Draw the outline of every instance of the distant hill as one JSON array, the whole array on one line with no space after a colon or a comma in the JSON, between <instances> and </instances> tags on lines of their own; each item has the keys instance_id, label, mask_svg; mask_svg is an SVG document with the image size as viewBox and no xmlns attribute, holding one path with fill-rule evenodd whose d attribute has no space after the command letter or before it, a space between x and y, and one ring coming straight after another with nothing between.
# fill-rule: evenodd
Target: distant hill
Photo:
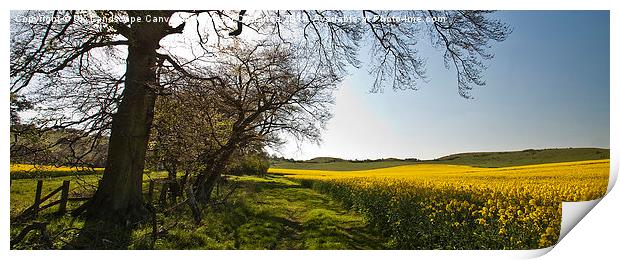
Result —
<instances>
[{"instance_id":1,"label":"distant hill","mask_svg":"<svg viewBox=\"0 0 620 260\"><path fill-rule=\"evenodd\" d=\"M331 157L317 157L312 159L304 161L304 162L309 163L327 163L340 162L345 161L344 159Z\"/></svg>"},{"instance_id":2,"label":"distant hill","mask_svg":"<svg viewBox=\"0 0 620 260\"><path fill-rule=\"evenodd\" d=\"M480 152L462 153L445 156L435 160L425 161L432 163L441 163L473 166L480 167L503 167L546 163L565 162L586 160L609 159L609 149L593 148L559 148L555 149L545 149L539 150L531 149L520 151L496 152Z\"/></svg>"},{"instance_id":3,"label":"distant hill","mask_svg":"<svg viewBox=\"0 0 620 260\"><path fill-rule=\"evenodd\" d=\"M609 159L609 149L593 148L556 148L552 149L545 149L539 150L531 149L520 151L492 152L474 152L454 154L446 156L433 160L401 159L392 158L373 160L347 160L331 157L319 157L304 161L272 161L271 167L276 168L299 169L330 170L342 171L357 170L365 170L399 166L403 165L429 163L442 164L466 165L478 167L486 167L490 168L516 166L534 164L577 161L603 159Z\"/></svg>"},{"instance_id":4,"label":"distant hill","mask_svg":"<svg viewBox=\"0 0 620 260\"><path fill-rule=\"evenodd\" d=\"M317 157L312 159L303 161L298 161L278 159L271 160L271 167L274 168L299 169L328 170L346 171L353 170L362 170L384 168L410 164L414 162L418 162L420 160L414 158L404 159L388 158L384 159L364 160L347 160L339 158L329 157Z\"/></svg>"}]
</instances>

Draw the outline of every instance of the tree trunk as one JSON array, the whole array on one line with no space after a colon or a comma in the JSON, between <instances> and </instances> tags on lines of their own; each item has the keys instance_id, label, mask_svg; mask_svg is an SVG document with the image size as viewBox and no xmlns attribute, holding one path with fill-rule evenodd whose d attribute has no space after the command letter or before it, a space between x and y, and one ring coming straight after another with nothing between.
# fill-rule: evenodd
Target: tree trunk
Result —
<instances>
[{"instance_id":1,"label":"tree trunk","mask_svg":"<svg viewBox=\"0 0 620 260\"><path fill-rule=\"evenodd\" d=\"M169 188L171 196L171 200L176 203L176 198L181 195L181 192L179 183L177 179L177 164L176 162L172 162L168 164L164 163L166 170L168 173L168 178Z\"/></svg>"},{"instance_id":2,"label":"tree trunk","mask_svg":"<svg viewBox=\"0 0 620 260\"><path fill-rule=\"evenodd\" d=\"M219 180L226 164L229 160L234 150L232 144L231 147L225 148L220 155L216 157L216 159L206 165L211 165L199 177L196 182L197 190L196 196L198 201L206 206L210 202L212 193L215 186Z\"/></svg>"},{"instance_id":3,"label":"tree trunk","mask_svg":"<svg viewBox=\"0 0 620 260\"><path fill-rule=\"evenodd\" d=\"M126 79L122 98L117 111L113 118L108 150L108 156L102 182L94 196L89 203L86 215L88 219L95 219L122 224L130 223L144 219L148 213L143 204L142 191L142 182L147 144L153 116L156 94L153 90L157 83L156 74L156 50L159 46L159 41L162 37L162 26L144 23L133 23L131 29L131 36L129 40L128 54L126 68Z\"/></svg>"},{"instance_id":4,"label":"tree trunk","mask_svg":"<svg viewBox=\"0 0 620 260\"><path fill-rule=\"evenodd\" d=\"M203 184L198 186L198 191L197 193L198 201L207 206L211 199L211 195L215 186L221 175L221 171L217 171L217 169L214 169L208 176L204 182Z\"/></svg>"},{"instance_id":5,"label":"tree trunk","mask_svg":"<svg viewBox=\"0 0 620 260\"><path fill-rule=\"evenodd\" d=\"M181 195L183 190L184 191L189 178L190 173L191 175L192 170L190 170L190 167L185 167L184 172L184 173L181 177L180 181L179 182L179 188Z\"/></svg>"},{"instance_id":6,"label":"tree trunk","mask_svg":"<svg viewBox=\"0 0 620 260\"><path fill-rule=\"evenodd\" d=\"M187 194L188 200L187 198L187 203L190 208L193 217L196 224L200 224L201 220L201 211L199 207L195 198L195 195L193 191L193 189L190 185L187 190Z\"/></svg>"}]
</instances>

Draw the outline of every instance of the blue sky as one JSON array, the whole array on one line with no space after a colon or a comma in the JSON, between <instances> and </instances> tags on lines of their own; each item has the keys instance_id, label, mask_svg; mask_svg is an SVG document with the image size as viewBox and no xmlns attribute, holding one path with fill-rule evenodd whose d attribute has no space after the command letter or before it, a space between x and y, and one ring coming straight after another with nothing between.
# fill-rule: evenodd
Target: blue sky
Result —
<instances>
[{"instance_id":1,"label":"blue sky","mask_svg":"<svg viewBox=\"0 0 620 260\"><path fill-rule=\"evenodd\" d=\"M335 95L334 118L330 120L323 134L323 142L319 145L291 141L281 149L279 155L289 158L307 159L319 156L331 156L349 159L382 158L392 157L430 159L457 152L519 150L531 148L576 147L609 147L609 90L610 86L609 51L609 13L605 11L505 11L494 14L511 25L514 31L506 41L494 44L492 51L495 56L485 74L487 85L472 90L473 101L458 96L455 72L444 68L441 52L428 46L421 46L420 53L428 58L427 67L428 83L420 82L418 91L394 91L388 88L383 93L369 94L371 78L364 69L351 71L351 75L341 84Z\"/></svg>"}]
</instances>

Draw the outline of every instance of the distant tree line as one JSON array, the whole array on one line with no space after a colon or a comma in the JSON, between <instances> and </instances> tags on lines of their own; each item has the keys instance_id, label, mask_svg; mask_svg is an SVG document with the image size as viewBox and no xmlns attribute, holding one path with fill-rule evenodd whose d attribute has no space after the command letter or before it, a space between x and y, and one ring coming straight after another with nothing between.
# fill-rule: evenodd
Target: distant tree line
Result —
<instances>
[{"instance_id":1,"label":"distant tree line","mask_svg":"<svg viewBox=\"0 0 620 260\"><path fill-rule=\"evenodd\" d=\"M416 158L406 158L402 159L398 158L391 158L369 159L358 159L348 160L339 158L327 157L318 157L308 160L296 160L292 158L279 157L279 156L274 154L267 156L269 160L274 163L284 162L295 163L325 163L342 162L361 163L376 162L399 161L421 161Z\"/></svg>"},{"instance_id":2,"label":"distant tree line","mask_svg":"<svg viewBox=\"0 0 620 260\"><path fill-rule=\"evenodd\" d=\"M22 97L12 94L10 102L10 155L11 163L64 166L97 167L104 167L106 162L107 154L107 144L109 136L92 134L91 132L73 128L49 127L45 127L38 125L34 122L24 123L20 117L19 112L33 108L33 104Z\"/></svg>"}]
</instances>

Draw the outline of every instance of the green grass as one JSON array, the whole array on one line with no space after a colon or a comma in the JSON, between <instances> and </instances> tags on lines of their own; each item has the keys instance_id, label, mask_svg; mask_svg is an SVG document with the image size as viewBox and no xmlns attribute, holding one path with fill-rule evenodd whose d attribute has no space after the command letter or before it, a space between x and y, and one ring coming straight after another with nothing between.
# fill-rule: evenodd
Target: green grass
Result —
<instances>
[{"instance_id":1,"label":"green grass","mask_svg":"<svg viewBox=\"0 0 620 260\"><path fill-rule=\"evenodd\" d=\"M176 221L181 224L168 232L168 235L157 240L154 249L375 249L383 247L383 243L367 225L362 216L344 209L342 205L325 195L279 176L253 177L232 177L228 187L238 183L239 187L234 195L228 199L227 203L209 211L201 225L193 224L188 213L180 214ZM149 239L133 244L129 248L141 249L148 248ZM149 228L134 232L144 237L150 230ZM222 190L220 197L226 192Z\"/></svg>"},{"instance_id":2,"label":"green grass","mask_svg":"<svg viewBox=\"0 0 620 260\"><path fill-rule=\"evenodd\" d=\"M280 161L272 163L271 168L301 169L314 170L330 170L341 171L366 170L399 166L404 165L428 163L444 164L465 165L479 167L501 167L518 166L534 164L578 161L585 160L609 159L609 149L591 148L564 148L560 149L551 149L535 150L531 149L522 151L496 152L478 152L455 154L443 157L433 160L417 161L409 160L390 160L366 162L347 161L335 158L324 159L295 162Z\"/></svg>"},{"instance_id":3,"label":"green grass","mask_svg":"<svg viewBox=\"0 0 620 260\"><path fill-rule=\"evenodd\" d=\"M233 186L238 185L235 193L224 203L208 209L204 214L201 224L195 224L187 207L182 207L177 211L169 214L157 213L158 227L162 232L154 245L154 249L379 249L384 248L386 241L378 237L376 232L367 226L365 219L360 215L346 209L339 203L328 196L279 176L270 175L263 177L230 177L228 183L221 187L216 198L221 199ZM151 226L145 225L127 234L117 234L107 238L108 248L147 249L151 247ZM30 205L34 195L35 180L14 180L11 189L11 211L18 211L13 207L24 208ZM51 209L42 214L38 219L50 221L49 233L53 235L69 227L81 228L85 224L79 219L72 221L69 216L56 217L53 213L56 209ZM43 188L50 190L59 185L64 178L49 178ZM68 242L77 238L77 232L68 232L59 236ZM24 225L20 224L11 224L11 237L15 236ZM36 236L30 235L27 249L37 246ZM93 177L87 181L94 183L98 180ZM66 246L61 243L56 247Z\"/></svg>"}]
</instances>

